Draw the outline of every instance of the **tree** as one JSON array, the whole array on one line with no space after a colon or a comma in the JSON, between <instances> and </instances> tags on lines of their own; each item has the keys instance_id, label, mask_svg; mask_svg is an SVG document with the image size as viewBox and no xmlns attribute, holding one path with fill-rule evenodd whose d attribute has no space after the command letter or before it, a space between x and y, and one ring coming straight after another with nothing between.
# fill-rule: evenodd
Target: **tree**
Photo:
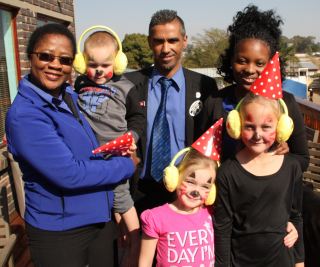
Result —
<instances>
[{"instance_id":1,"label":"tree","mask_svg":"<svg viewBox=\"0 0 320 267\"><path fill-rule=\"evenodd\" d=\"M123 41L122 45L123 47L123 51L126 55L128 59L128 67L131 68L135 69L144 68L149 66L153 64L153 61L152 52L149 47L146 35L137 33L133 33L135 34L126 34Z\"/></svg>"},{"instance_id":2,"label":"tree","mask_svg":"<svg viewBox=\"0 0 320 267\"><path fill-rule=\"evenodd\" d=\"M187 47L184 57L183 62L184 66L189 67L213 67L217 66L218 61L220 54L222 54L228 44L227 32L219 29L212 28L208 30L204 30L204 35L198 34L196 37L192 38L192 44Z\"/></svg>"},{"instance_id":3,"label":"tree","mask_svg":"<svg viewBox=\"0 0 320 267\"><path fill-rule=\"evenodd\" d=\"M315 42L315 40L316 38L312 36L305 37L297 36L293 36L295 37L291 38L291 41L295 47L296 53L309 53L316 52L319 48L319 47Z\"/></svg>"},{"instance_id":4,"label":"tree","mask_svg":"<svg viewBox=\"0 0 320 267\"><path fill-rule=\"evenodd\" d=\"M280 42L280 54L283 59L284 59L285 65L285 66L289 68L289 73L294 72L294 71L298 66L299 61L297 57L295 57L295 53L296 49L294 45L290 40L290 39L284 36L282 36Z\"/></svg>"}]
</instances>

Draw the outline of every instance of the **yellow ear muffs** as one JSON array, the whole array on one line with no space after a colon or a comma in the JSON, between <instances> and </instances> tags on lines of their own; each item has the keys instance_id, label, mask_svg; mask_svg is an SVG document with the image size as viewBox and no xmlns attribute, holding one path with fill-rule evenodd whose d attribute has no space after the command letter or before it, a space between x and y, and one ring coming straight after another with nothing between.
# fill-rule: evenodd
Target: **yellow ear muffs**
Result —
<instances>
[{"instance_id":1,"label":"yellow ear muffs","mask_svg":"<svg viewBox=\"0 0 320 267\"><path fill-rule=\"evenodd\" d=\"M205 201L205 205L210 206L208 205L212 205L215 201L216 197L216 188L215 184L212 184L210 191L206 200Z\"/></svg>"},{"instance_id":2,"label":"yellow ear muffs","mask_svg":"<svg viewBox=\"0 0 320 267\"><path fill-rule=\"evenodd\" d=\"M73 65L74 69L79 73L84 74L86 71L86 67L87 69L85 58L80 48L82 39L88 32L96 29L100 29L104 30L112 35L115 39L118 45L119 49L116 56L114 66L114 73L117 75L121 75L125 70L127 66L128 61L126 55L123 53L122 48L122 44L118 36L111 28L101 25L97 25L91 27L87 29L81 34L77 44L77 53L74 60Z\"/></svg>"},{"instance_id":3,"label":"yellow ear muffs","mask_svg":"<svg viewBox=\"0 0 320 267\"><path fill-rule=\"evenodd\" d=\"M283 114L280 117L277 125L276 134L276 139L278 143L286 142L288 140L292 133L294 128L294 124L292 120L288 115L288 110L286 105L283 99L279 99L279 102L283 110Z\"/></svg>"},{"instance_id":4,"label":"yellow ear muffs","mask_svg":"<svg viewBox=\"0 0 320 267\"><path fill-rule=\"evenodd\" d=\"M214 183L213 183L210 190L206 200L205 201L205 205L210 206L208 205L212 205L215 201L216 197L216 187ZM218 161L217 160L217 164L218 168L220 166L220 162Z\"/></svg>"},{"instance_id":5,"label":"yellow ear muffs","mask_svg":"<svg viewBox=\"0 0 320 267\"><path fill-rule=\"evenodd\" d=\"M178 168L174 165L176 161L179 157L185 153L187 153L192 148L188 147L179 151L174 157L170 163L164 170L164 176L163 181L166 188L169 192L171 192L175 191L180 181L179 180L179 173Z\"/></svg>"},{"instance_id":6,"label":"yellow ear muffs","mask_svg":"<svg viewBox=\"0 0 320 267\"><path fill-rule=\"evenodd\" d=\"M231 137L234 139L240 139L241 133L241 120L239 111L239 107L242 101L241 99L240 102L239 102L234 110L230 111L227 117L226 124L226 129L230 137Z\"/></svg>"},{"instance_id":7,"label":"yellow ear muffs","mask_svg":"<svg viewBox=\"0 0 320 267\"><path fill-rule=\"evenodd\" d=\"M277 125L276 134L276 139L278 143L281 143L287 141L292 133L294 126L294 124L292 120L288 115L288 110L286 105L283 99L279 99L279 103L282 109L283 109L283 113L280 117ZM242 101L242 99L238 104L235 109L230 112L229 113L227 117L226 124L226 129L230 137L234 138L235 139L240 139L241 133L241 120L239 111L239 107Z\"/></svg>"}]
</instances>

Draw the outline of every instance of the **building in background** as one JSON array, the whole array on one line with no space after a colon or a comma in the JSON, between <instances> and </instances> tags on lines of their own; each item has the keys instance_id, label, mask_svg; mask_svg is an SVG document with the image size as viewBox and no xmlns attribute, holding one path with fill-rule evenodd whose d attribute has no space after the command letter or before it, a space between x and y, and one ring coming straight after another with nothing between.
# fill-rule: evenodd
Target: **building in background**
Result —
<instances>
[{"instance_id":1,"label":"building in background","mask_svg":"<svg viewBox=\"0 0 320 267\"><path fill-rule=\"evenodd\" d=\"M315 104L320 104L319 87L319 83L316 82L319 78L320 69L317 56L313 55L313 56L306 54L295 54L295 60L289 61L287 62L286 73L287 73L286 80L283 85L285 90L291 92L296 96L317 103Z\"/></svg>"}]
</instances>

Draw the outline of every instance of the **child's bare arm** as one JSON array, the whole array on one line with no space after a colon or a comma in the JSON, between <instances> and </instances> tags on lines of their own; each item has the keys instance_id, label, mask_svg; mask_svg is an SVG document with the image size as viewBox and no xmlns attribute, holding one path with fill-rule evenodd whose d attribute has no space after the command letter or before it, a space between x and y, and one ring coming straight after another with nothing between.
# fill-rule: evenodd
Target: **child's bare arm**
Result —
<instances>
[{"instance_id":1,"label":"child's bare arm","mask_svg":"<svg viewBox=\"0 0 320 267\"><path fill-rule=\"evenodd\" d=\"M137 255L139 255L140 245L140 226L137 214L135 209L133 205L133 207L123 214L115 213L115 217L117 222L120 229L119 245L123 250L123 255L120 260L121 262L120 267L138 267L138 259Z\"/></svg>"},{"instance_id":2,"label":"child's bare arm","mask_svg":"<svg viewBox=\"0 0 320 267\"><path fill-rule=\"evenodd\" d=\"M133 207L126 212L121 215L123 219L127 229L129 233L135 231L133 230L138 230L140 227L138 216L135 208Z\"/></svg>"},{"instance_id":3,"label":"child's bare arm","mask_svg":"<svg viewBox=\"0 0 320 267\"><path fill-rule=\"evenodd\" d=\"M141 246L139 260L139 267L151 267L152 265L155 254L158 239L157 239L150 237L143 233L141 242Z\"/></svg>"}]
</instances>

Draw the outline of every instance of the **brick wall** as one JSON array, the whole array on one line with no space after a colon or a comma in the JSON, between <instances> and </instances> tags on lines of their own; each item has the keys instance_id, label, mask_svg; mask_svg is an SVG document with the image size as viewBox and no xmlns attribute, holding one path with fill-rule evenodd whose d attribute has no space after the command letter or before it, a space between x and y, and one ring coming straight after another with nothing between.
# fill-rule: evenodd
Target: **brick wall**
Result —
<instances>
[{"instance_id":1,"label":"brick wall","mask_svg":"<svg viewBox=\"0 0 320 267\"><path fill-rule=\"evenodd\" d=\"M74 18L74 11L73 0L22 0L19 2L27 4L19 7L16 19L17 32L18 48L20 63L21 76L23 76L29 72L29 62L26 53L26 48L28 40L32 32L36 29L37 23L37 17L45 17L53 20L57 19L64 22L73 33L75 33Z\"/></svg>"}]
</instances>

